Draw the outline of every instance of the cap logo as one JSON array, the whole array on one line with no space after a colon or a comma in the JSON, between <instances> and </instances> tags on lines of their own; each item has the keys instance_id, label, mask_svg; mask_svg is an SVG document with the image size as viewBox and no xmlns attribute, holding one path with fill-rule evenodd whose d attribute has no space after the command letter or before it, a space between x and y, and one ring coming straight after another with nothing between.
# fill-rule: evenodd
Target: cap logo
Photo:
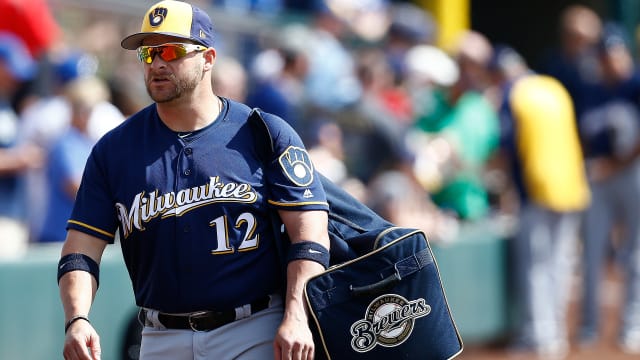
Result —
<instances>
[{"instance_id":1,"label":"cap logo","mask_svg":"<svg viewBox=\"0 0 640 360\"><path fill-rule=\"evenodd\" d=\"M200 29L199 33L199 37L203 39L206 39L207 37L205 32L201 29Z\"/></svg>"},{"instance_id":2,"label":"cap logo","mask_svg":"<svg viewBox=\"0 0 640 360\"><path fill-rule=\"evenodd\" d=\"M162 24L162 23L166 17L168 12L168 9L163 7L159 7L152 10L154 11L149 13L149 22L152 27L156 27Z\"/></svg>"}]
</instances>

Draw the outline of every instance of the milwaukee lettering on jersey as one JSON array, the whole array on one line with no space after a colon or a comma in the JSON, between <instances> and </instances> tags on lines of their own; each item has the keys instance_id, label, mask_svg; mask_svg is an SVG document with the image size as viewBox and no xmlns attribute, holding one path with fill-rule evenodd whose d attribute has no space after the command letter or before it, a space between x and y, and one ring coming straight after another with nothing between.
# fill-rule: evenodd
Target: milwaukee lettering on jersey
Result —
<instances>
[{"instance_id":1,"label":"milwaukee lettering on jersey","mask_svg":"<svg viewBox=\"0 0 640 360\"><path fill-rule=\"evenodd\" d=\"M146 196L144 191L137 194L132 202L129 211L124 204L117 203L116 207L125 239L132 232L133 228L143 231L145 223L159 216L163 218L171 216L180 216L195 208L218 202L231 202L252 203L256 201L257 195L250 184L224 183L217 177L210 177L210 183L199 186L181 190L176 193L172 192L160 195L157 190Z\"/></svg>"}]
</instances>

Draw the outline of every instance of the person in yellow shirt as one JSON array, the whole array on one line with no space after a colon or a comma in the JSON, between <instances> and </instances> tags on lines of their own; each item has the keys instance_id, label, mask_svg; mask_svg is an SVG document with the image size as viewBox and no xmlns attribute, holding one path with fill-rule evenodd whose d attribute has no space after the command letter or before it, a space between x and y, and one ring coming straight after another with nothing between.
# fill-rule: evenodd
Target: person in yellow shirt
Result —
<instances>
[{"instance_id":1,"label":"person in yellow shirt","mask_svg":"<svg viewBox=\"0 0 640 360\"><path fill-rule=\"evenodd\" d=\"M589 205L590 195L572 101L567 91L559 81L549 76L537 74L530 70L521 56L512 48L505 46L496 46L491 68L494 79L501 90L502 100L499 109L502 127L501 144L501 153L505 154L511 165L512 176L519 195L518 226L513 245L513 261L518 319L514 344L515 348L534 351L541 355L562 356L568 352L568 337L566 325L566 315L571 274L574 266L575 252L579 235L581 212Z\"/></svg>"}]
</instances>

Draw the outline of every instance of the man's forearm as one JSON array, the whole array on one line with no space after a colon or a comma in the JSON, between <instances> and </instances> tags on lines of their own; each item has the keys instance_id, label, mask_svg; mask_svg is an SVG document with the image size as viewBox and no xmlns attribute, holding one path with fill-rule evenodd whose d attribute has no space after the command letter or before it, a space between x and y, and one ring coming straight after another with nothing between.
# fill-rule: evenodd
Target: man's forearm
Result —
<instances>
[{"instance_id":1,"label":"man's forearm","mask_svg":"<svg viewBox=\"0 0 640 360\"><path fill-rule=\"evenodd\" d=\"M287 269L287 287L285 303L285 317L291 316L293 319L306 321L307 316L304 298L304 285L308 279L324 271L324 269L320 264L313 261L305 260L297 260L289 263Z\"/></svg>"},{"instance_id":2,"label":"man's forearm","mask_svg":"<svg viewBox=\"0 0 640 360\"><path fill-rule=\"evenodd\" d=\"M97 289L97 283L93 276L87 272L83 271L74 271L64 274L59 282L60 296L65 315L65 323L74 316L81 315L88 315Z\"/></svg>"},{"instance_id":3,"label":"man's forearm","mask_svg":"<svg viewBox=\"0 0 640 360\"><path fill-rule=\"evenodd\" d=\"M90 235L73 230L69 230L68 235L61 252L61 263L65 258L74 254L82 254L72 262L72 269L84 269L65 272L69 269L65 268L60 263L58 268L60 296L65 314L65 321L76 315L88 315L89 311L97 290L99 278L97 279L101 257L106 246L106 242Z\"/></svg>"}]
</instances>

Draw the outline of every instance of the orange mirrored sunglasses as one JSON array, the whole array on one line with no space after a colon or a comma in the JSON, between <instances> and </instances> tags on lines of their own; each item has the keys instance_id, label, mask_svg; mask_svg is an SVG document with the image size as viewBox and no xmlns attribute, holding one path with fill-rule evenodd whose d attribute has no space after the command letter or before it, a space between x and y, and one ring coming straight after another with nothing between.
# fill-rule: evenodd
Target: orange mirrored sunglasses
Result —
<instances>
[{"instance_id":1,"label":"orange mirrored sunglasses","mask_svg":"<svg viewBox=\"0 0 640 360\"><path fill-rule=\"evenodd\" d=\"M147 64L151 64L155 56L158 55L163 60L167 62L182 58L192 51L203 51L207 49L205 46L195 44L179 43L167 43L162 45L152 46L142 46L138 47L137 52L139 60Z\"/></svg>"}]
</instances>

